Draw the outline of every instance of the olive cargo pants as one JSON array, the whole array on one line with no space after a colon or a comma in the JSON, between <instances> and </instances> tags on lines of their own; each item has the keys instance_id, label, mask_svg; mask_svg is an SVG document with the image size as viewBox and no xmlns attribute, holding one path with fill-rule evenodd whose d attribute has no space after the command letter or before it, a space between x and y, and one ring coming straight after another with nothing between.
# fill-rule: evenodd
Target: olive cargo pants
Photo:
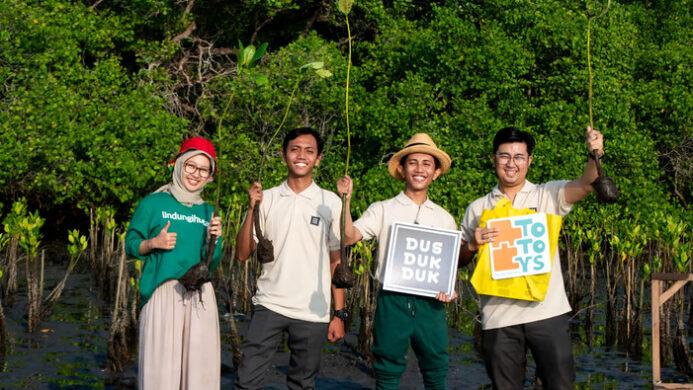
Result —
<instances>
[{"instance_id":1,"label":"olive cargo pants","mask_svg":"<svg viewBox=\"0 0 693 390\"><path fill-rule=\"evenodd\" d=\"M410 344L416 355L423 378L426 389L445 389L448 366L448 332L444 304L435 299L381 290L378 297L374 323L374 344L373 348L374 360L373 368L376 376L376 389L398 389L401 375L406 369L406 358Z\"/></svg>"}]
</instances>

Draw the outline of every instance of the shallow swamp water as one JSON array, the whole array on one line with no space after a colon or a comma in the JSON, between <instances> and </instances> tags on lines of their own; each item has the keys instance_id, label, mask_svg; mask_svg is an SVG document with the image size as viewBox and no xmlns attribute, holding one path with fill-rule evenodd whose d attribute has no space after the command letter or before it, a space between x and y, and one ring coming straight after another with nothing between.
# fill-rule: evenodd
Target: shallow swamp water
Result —
<instances>
[{"instance_id":1,"label":"shallow swamp water","mask_svg":"<svg viewBox=\"0 0 693 390\"><path fill-rule=\"evenodd\" d=\"M88 274L72 274L63 295L49 319L40 324L39 331L32 335L25 331L24 319L25 293L21 289L13 306L5 308L9 341L5 360L0 368L0 389L124 389L136 387L136 363L129 364L123 373L113 374L107 371L108 313L92 288ZM645 335L645 350L642 362L632 359L615 349L602 346L586 347L585 338L576 325L573 335L573 341L578 388L612 389L651 388L651 370L649 346L649 333ZM322 360L322 367L317 382L318 389L373 389L374 382L367 363L354 352L357 328L354 324L344 341L334 345L326 344ZM449 389L482 389L491 387L481 359L474 347L472 336L450 328L450 366L448 378ZM220 313L222 332L222 388L231 388L235 375L229 346L228 325L223 319L226 313ZM266 377L266 389L285 389L285 375L288 364L288 354L281 346L274 359L272 368ZM410 354L408 367L402 379L402 389L419 389L424 387L417 368L415 355ZM686 382L687 377L666 366L662 372L663 380L671 382ZM62 268L48 267L46 285L49 289L62 274ZM529 356L526 388L532 388L533 362ZM244 315L236 314L239 330L243 333L248 323ZM595 336L598 345L600 327Z\"/></svg>"}]
</instances>

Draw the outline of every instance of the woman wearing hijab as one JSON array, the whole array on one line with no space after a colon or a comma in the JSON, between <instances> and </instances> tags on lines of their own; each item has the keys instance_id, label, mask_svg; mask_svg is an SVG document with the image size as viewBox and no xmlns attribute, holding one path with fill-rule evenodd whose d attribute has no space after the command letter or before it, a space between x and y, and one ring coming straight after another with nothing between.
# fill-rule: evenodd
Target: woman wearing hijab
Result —
<instances>
[{"instance_id":1,"label":"woman wearing hijab","mask_svg":"<svg viewBox=\"0 0 693 390\"><path fill-rule=\"evenodd\" d=\"M144 261L139 285L142 305L139 329L139 356L138 379L140 389L220 389L220 343L217 304L212 284L208 281L197 291L190 291L178 280L192 267L204 260L208 241L221 236L221 222L219 217L213 217L213 206L204 202L200 196L206 184L212 181L216 163L216 153L212 143L200 136L183 141L175 161L171 182L141 200L130 223L126 236L126 250L128 255ZM210 271L217 266L221 253L221 240L217 240Z\"/></svg>"}]
</instances>

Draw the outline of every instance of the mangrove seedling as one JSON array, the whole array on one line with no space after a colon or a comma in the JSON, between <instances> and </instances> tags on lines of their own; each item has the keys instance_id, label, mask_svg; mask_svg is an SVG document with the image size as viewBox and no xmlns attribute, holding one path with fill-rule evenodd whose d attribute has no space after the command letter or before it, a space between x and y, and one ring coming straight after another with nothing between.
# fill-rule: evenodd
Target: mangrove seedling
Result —
<instances>
[{"instance_id":1,"label":"mangrove seedling","mask_svg":"<svg viewBox=\"0 0 693 390\"><path fill-rule=\"evenodd\" d=\"M324 68L324 62L313 62L302 65L298 70L299 75L295 81L292 90L287 102L281 122L267 142L262 146L261 161L260 168L257 181L261 181L264 169L264 165L267 159L268 152L274 140L281 130L286 122L295 95L298 89L300 83L308 69L312 69L317 76L322 79L328 78L333 75L329 70ZM259 208L257 204L253 213L253 222L258 241L256 248L256 256L259 262L263 264L274 261L274 251L272 242L262 234L259 223Z\"/></svg>"},{"instance_id":2,"label":"mangrove seedling","mask_svg":"<svg viewBox=\"0 0 693 390\"><path fill-rule=\"evenodd\" d=\"M346 211L346 194L342 194L342 209L340 219L340 261L335 270L332 279L332 283L338 288L349 288L353 287L356 281L356 277L348 263L347 249L345 235ZM345 171L344 176L348 175L351 150L349 114L349 93L351 61L351 55L352 51L351 44L351 36L348 16L350 12L354 2L353 0L339 0L337 5L340 12L344 14L348 37L348 51L347 70L345 88L345 118L347 133L347 151L345 163Z\"/></svg>"},{"instance_id":3,"label":"mangrove seedling","mask_svg":"<svg viewBox=\"0 0 693 390\"><path fill-rule=\"evenodd\" d=\"M598 177L593 181L592 186L596 192L598 200L604 203L612 203L616 201L618 197L618 190L615 183L611 178L604 175L600 160L601 157L594 151L590 152L595 161L598 173ZM606 14L610 6L611 0L609 0L607 4L601 13L597 15L593 14L588 11L586 15L587 19L587 28L586 35L588 79L588 100L589 126L594 129L593 112L593 74L591 60L591 29L593 20Z\"/></svg>"}]
</instances>

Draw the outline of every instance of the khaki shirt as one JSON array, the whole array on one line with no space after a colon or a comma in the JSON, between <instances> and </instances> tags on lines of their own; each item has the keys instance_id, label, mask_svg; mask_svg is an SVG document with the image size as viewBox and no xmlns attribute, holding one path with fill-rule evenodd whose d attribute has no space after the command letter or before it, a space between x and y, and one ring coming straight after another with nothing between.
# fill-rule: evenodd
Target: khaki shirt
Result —
<instances>
[{"instance_id":1,"label":"khaki shirt","mask_svg":"<svg viewBox=\"0 0 693 390\"><path fill-rule=\"evenodd\" d=\"M371 204L364 213L354 224L362 235L365 241L375 237L378 241L379 245L377 257L378 261L376 275L377 280L382 281L389 237L392 224L396 222L409 223L417 223L421 225L437 228L456 230L456 224L454 218L443 208L428 199L420 206L415 203L401 191L396 197Z\"/></svg>"},{"instance_id":2,"label":"khaki shirt","mask_svg":"<svg viewBox=\"0 0 693 390\"><path fill-rule=\"evenodd\" d=\"M284 181L281 185L263 191L263 200L260 204L260 226L265 237L273 242L275 261L262 265L262 271L257 283L257 290L252 302L289 318L313 322L329 322L331 302L331 276L329 251L339 251L339 222L341 210L341 199L334 193L323 189L314 183L297 195Z\"/></svg>"},{"instance_id":3,"label":"khaki shirt","mask_svg":"<svg viewBox=\"0 0 693 390\"><path fill-rule=\"evenodd\" d=\"M491 329L527 323L554 317L565 313L571 310L565 290L561 267L559 251L557 250L553 260L551 275L545 301L536 302L481 295L480 299L482 316L482 329ZM571 210L572 204L567 203L565 199L565 186L569 181L552 181L537 185L526 181L522 189L516 194L513 207L517 209L529 208L538 212L542 212L564 216ZM496 186L489 194L477 199L468 206L460 226L462 233L462 239L467 242L471 241L483 210L493 208L497 202L505 196Z\"/></svg>"}]
</instances>

